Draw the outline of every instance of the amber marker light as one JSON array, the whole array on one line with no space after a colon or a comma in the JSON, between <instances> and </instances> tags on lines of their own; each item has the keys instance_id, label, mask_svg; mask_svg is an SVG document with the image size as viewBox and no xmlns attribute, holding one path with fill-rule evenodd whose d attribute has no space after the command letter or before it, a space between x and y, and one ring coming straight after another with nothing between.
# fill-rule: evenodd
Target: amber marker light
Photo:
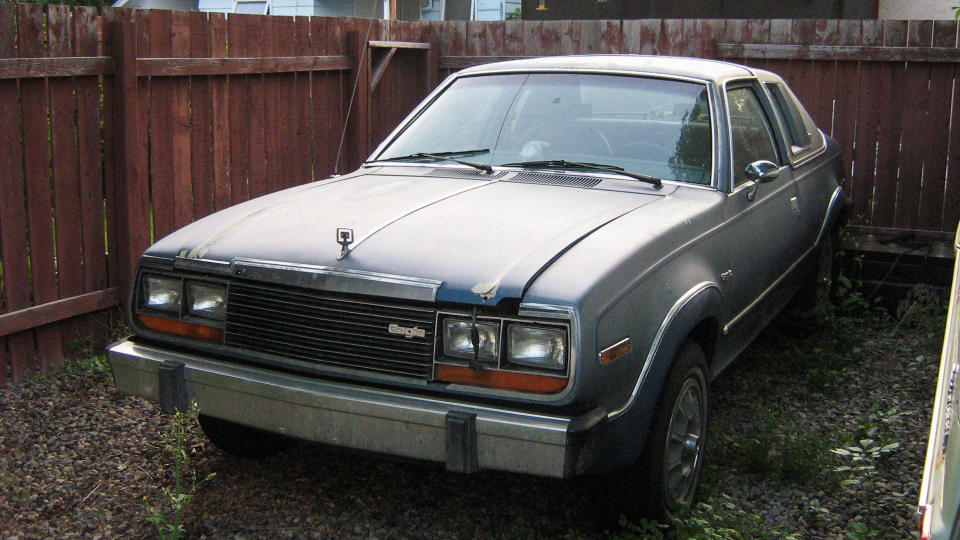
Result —
<instances>
[{"instance_id":1,"label":"amber marker light","mask_svg":"<svg viewBox=\"0 0 960 540\"><path fill-rule=\"evenodd\" d=\"M632 348L631 343L629 338L625 338L619 342L605 349L599 353L599 360L601 365L605 365L630 353Z\"/></svg>"},{"instance_id":2,"label":"amber marker light","mask_svg":"<svg viewBox=\"0 0 960 540\"><path fill-rule=\"evenodd\" d=\"M145 327L155 331L184 336L202 340L222 343L223 339L223 329L184 322L177 320L160 317L144 314L139 314L139 320Z\"/></svg>"},{"instance_id":3,"label":"amber marker light","mask_svg":"<svg viewBox=\"0 0 960 540\"><path fill-rule=\"evenodd\" d=\"M568 382L566 378L496 370L487 370L477 371L464 366L438 364L436 368L436 377L440 380L447 382L459 383L497 388L546 394L559 392L565 388Z\"/></svg>"}]
</instances>

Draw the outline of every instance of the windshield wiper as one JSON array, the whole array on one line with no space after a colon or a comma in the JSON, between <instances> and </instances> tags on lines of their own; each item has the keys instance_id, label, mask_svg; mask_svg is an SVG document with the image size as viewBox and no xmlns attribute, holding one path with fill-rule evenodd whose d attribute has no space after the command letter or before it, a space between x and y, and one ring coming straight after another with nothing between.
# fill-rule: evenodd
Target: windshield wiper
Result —
<instances>
[{"instance_id":1,"label":"windshield wiper","mask_svg":"<svg viewBox=\"0 0 960 540\"><path fill-rule=\"evenodd\" d=\"M489 153L490 149L472 149L470 150L465 150L438 152L434 153L419 152L407 155L372 160L365 163L369 163L395 161L403 161L417 159L429 159L441 161L450 161L475 168L489 174L494 172L491 165L470 161L457 159L453 156L463 156L484 154Z\"/></svg>"},{"instance_id":2,"label":"windshield wiper","mask_svg":"<svg viewBox=\"0 0 960 540\"><path fill-rule=\"evenodd\" d=\"M626 170L618 166L605 164L585 162L574 162L563 160L543 160L541 161L527 161L501 164L504 166L527 168L570 169L595 170L606 171L611 172L632 178L651 184L659 190L662 186L662 180L659 178Z\"/></svg>"}]
</instances>

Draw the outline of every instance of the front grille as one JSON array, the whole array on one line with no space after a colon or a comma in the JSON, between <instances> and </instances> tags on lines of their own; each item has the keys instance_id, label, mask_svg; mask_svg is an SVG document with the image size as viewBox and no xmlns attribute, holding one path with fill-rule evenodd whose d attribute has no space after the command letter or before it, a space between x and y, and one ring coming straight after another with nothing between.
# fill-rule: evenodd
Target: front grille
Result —
<instances>
[{"instance_id":1,"label":"front grille","mask_svg":"<svg viewBox=\"0 0 960 540\"><path fill-rule=\"evenodd\" d=\"M353 298L344 298L319 292L247 284L234 282L230 284L226 318L225 345L312 364L352 368L367 371L422 378L431 376L435 318L433 309L391 304L387 301L369 301ZM387 332L391 323L407 328L416 327L425 331L425 337L408 338Z\"/></svg>"}]
</instances>

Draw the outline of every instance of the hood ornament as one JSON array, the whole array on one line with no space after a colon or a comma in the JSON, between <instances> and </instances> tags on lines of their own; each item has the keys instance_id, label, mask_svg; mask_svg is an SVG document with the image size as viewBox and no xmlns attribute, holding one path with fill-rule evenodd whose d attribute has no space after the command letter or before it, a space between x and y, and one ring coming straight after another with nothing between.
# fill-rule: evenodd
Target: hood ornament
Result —
<instances>
[{"instance_id":1,"label":"hood ornament","mask_svg":"<svg viewBox=\"0 0 960 540\"><path fill-rule=\"evenodd\" d=\"M341 251L336 260L342 260L350 251L350 244L354 242L354 233L353 229L347 228L337 228L337 242L341 247Z\"/></svg>"}]
</instances>

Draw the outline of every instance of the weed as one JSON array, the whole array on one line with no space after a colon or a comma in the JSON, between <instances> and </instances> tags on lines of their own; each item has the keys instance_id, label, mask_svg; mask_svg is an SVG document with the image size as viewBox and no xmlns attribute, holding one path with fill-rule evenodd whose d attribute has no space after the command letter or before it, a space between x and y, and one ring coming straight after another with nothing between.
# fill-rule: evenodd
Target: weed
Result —
<instances>
[{"instance_id":1,"label":"weed","mask_svg":"<svg viewBox=\"0 0 960 540\"><path fill-rule=\"evenodd\" d=\"M793 482L802 485L813 485L821 479L825 457L831 447L829 434L818 426L803 426L785 420L782 414L771 409L764 409L756 414L755 421L738 432L721 437L724 456L735 468L743 472L758 474L771 478Z\"/></svg>"},{"instance_id":2,"label":"weed","mask_svg":"<svg viewBox=\"0 0 960 540\"><path fill-rule=\"evenodd\" d=\"M867 525L862 522L855 522L852 527L853 530L847 532L845 536L851 540L864 540L868 538L875 538L879 536L879 531L868 527Z\"/></svg>"},{"instance_id":3,"label":"weed","mask_svg":"<svg viewBox=\"0 0 960 540\"><path fill-rule=\"evenodd\" d=\"M215 473L210 474L198 482L195 472L191 474L189 484L185 486L184 471L189 459L186 450L186 441L190 424L195 423L198 415L198 407L194 402L186 413L179 411L174 414L170 427L170 431L164 435L166 445L173 455L173 477L174 485L172 490L164 488L162 496L169 509L155 508L149 505L145 499L144 503L150 515L146 520L156 527L160 538L164 540L173 540L181 538L185 532L183 521L184 512L201 485L212 479Z\"/></svg>"},{"instance_id":4,"label":"weed","mask_svg":"<svg viewBox=\"0 0 960 540\"><path fill-rule=\"evenodd\" d=\"M719 502L712 504L700 503L680 514L671 526L648 520L632 523L622 519L620 523L622 530L610 537L619 540L721 540L775 537L790 540L799 537L786 529L771 530L760 518L741 509L726 495Z\"/></svg>"}]
</instances>

